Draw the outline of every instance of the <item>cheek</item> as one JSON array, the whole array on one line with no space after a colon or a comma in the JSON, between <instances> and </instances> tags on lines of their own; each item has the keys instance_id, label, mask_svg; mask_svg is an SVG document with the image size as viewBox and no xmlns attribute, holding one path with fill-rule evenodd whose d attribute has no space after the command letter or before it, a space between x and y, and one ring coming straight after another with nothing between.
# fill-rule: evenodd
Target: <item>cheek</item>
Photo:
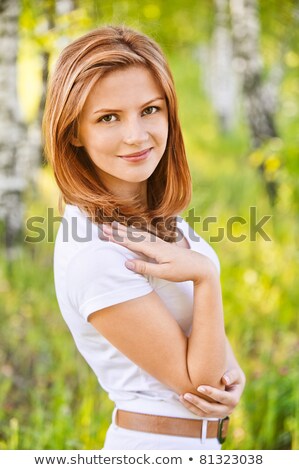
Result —
<instances>
[{"instance_id":1,"label":"cheek","mask_svg":"<svg viewBox=\"0 0 299 470\"><path fill-rule=\"evenodd\" d=\"M165 115L161 117L160 127L162 131L163 129L164 135L167 134L168 134L169 123L168 120L168 115Z\"/></svg>"},{"instance_id":2,"label":"cheek","mask_svg":"<svg viewBox=\"0 0 299 470\"><path fill-rule=\"evenodd\" d=\"M167 140L168 134L168 120L164 118L160 118L162 119L157 120L151 127L150 133L152 133L161 144L166 140Z\"/></svg>"},{"instance_id":3,"label":"cheek","mask_svg":"<svg viewBox=\"0 0 299 470\"><path fill-rule=\"evenodd\" d=\"M118 137L117 133L111 132L112 128L109 132L105 131L97 130L90 132L86 135L84 141L85 145L84 145L86 149L90 151L91 153L95 151L99 152L104 154L114 150L116 146L118 141Z\"/></svg>"},{"instance_id":4,"label":"cheek","mask_svg":"<svg viewBox=\"0 0 299 470\"><path fill-rule=\"evenodd\" d=\"M163 121L160 126L160 130L161 141L162 141L165 146L168 138L168 134L169 130L168 121Z\"/></svg>"}]
</instances>

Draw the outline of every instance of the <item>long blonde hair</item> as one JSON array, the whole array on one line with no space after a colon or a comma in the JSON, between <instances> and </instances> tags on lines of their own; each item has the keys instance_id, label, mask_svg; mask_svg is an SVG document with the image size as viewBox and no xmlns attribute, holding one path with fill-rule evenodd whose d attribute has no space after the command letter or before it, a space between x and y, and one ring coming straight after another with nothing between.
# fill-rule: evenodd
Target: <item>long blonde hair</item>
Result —
<instances>
[{"instance_id":1,"label":"long blonde hair","mask_svg":"<svg viewBox=\"0 0 299 470\"><path fill-rule=\"evenodd\" d=\"M96 224L116 220L126 225L139 224L140 228L155 233L166 241L174 242L176 229L175 216L187 207L191 199L191 179L178 114L177 99L172 75L162 50L152 39L141 33L122 26L105 26L90 32L74 41L63 50L58 60L54 71L49 82L43 125L46 157L53 167L54 175L61 192L59 207L62 212L62 202L77 206L91 217ZM165 152L153 174L149 177L147 187L147 206L145 207L138 198L127 200L112 194L104 186L100 180L94 164L83 148L74 146L71 142L72 138L76 133L78 118L89 92L98 80L108 72L138 64L145 66L159 82L165 94L168 109L169 123L168 138Z\"/></svg>"}]
</instances>

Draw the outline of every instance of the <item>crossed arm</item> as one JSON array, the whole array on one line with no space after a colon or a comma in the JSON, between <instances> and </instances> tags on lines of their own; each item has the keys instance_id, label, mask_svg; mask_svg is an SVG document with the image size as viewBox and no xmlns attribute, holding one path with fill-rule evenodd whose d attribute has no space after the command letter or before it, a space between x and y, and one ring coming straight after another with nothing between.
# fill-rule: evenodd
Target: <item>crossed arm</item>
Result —
<instances>
[{"instance_id":1,"label":"crossed arm","mask_svg":"<svg viewBox=\"0 0 299 470\"><path fill-rule=\"evenodd\" d=\"M214 417L225 417L231 414L239 402L245 386L246 378L235 357L228 339L226 337L226 344L228 368L222 378L222 382L225 386L225 390L220 390L211 386L207 386L203 384L204 390L201 390L201 394L206 396L213 400L213 402L205 400L205 399L189 393L180 395L180 401L185 407L198 416L205 417L205 416Z\"/></svg>"},{"instance_id":2,"label":"crossed arm","mask_svg":"<svg viewBox=\"0 0 299 470\"><path fill-rule=\"evenodd\" d=\"M176 282L190 280L194 281L194 310L192 331L190 338L186 338L157 295L152 292L141 299L137 299L104 309L91 315L89 320L106 338L135 363L177 392L181 397L182 404L195 414L202 416L226 416L232 412L239 400L245 384L245 377L235 358L229 343L224 333L220 284L211 262L205 257L194 252L171 245L159 239L154 242L145 234L144 241L138 243L127 236L127 228L118 224L122 238L114 239L114 228L105 233L109 240L125 246L133 251L137 249L151 259L156 259L156 264L134 259L134 271L143 274L149 274ZM213 367L206 368L206 362L213 364ZM204 390L199 389L198 384L204 385ZM117 322L112 321L113 317L117 317ZM205 358L204 363L198 358ZM142 309L143 315L139 315Z\"/></svg>"}]
</instances>

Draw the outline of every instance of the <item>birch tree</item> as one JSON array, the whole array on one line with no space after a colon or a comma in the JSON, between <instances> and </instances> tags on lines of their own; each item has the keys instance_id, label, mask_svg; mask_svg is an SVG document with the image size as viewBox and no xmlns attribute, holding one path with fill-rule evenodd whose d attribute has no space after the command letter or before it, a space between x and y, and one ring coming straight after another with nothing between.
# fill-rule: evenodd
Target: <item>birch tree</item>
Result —
<instances>
[{"instance_id":1,"label":"birch tree","mask_svg":"<svg viewBox=\"0 0 299 470\"><path fill-rule=\"evenodd\" d=\"M4 237L7 255L9 259L13 258L16 252L15 246L22 233L23 217L23 210L22 195L26 185L26 180L24 174L24 168L26 164L23 159L23 149L26 137L26 133L19 110L16 81L17 74L16 70L18 47L18 27L19 5L18 0L0 0L0 120L1 124L0 129L0 218L4 227Z\"/></svg>"},{"instance_id":2,"label":"birch tree","mask_svg":"<svg viewBox=\"0 0 299 470\"><path fill-rule=\"evenodd\" d=\"M33 125L26 126L20 111L17 89L17 62L19 42L19 26L20 4L19 0L0 0L0 138L0 227L5 248L6 257L10 261L16 257L23 238L24 209L24 193L30 182L35 189L39 167L40 168L42 148L41 135L41 122L43 111L49 59L50 53L46 50L42 53L42 74L43 90L37 118ZM63 14L75 9L73 0L52 0L46 4L47 30L53 28L56 13Z\"/></svg>"},{"instance_id":3,"label":"birch tree","mask_svg":"<svg viewBox=\"0 0 299 470\"><path fill-rule=\"evenodd\" d=\"M41 138L41 129L46 97L47 85L49 70L49 66L52 50L54 48L54 44L49 47L41 47L41 51L40 55L42 64L42 72L41 76L42 84L42 91L35 127L36 144L38 147L38 153L40 156L40 160L42 163L43 149L43 144ZM75 9L75 0L48 0L46 4L42 6L42 8L45 18L43 34L46 37L49 31L55 29L56 25L56 18L71 12Z\"/></svg>"},{"instance_id":4,"label":"birch tree","mask_svg":"<svg viewBox=\"0 0 299 470\"><path fill-rule=\"evenodd\" d=\"M29 0L24 6L23 13L30 12L33 17L31 28L25 27L22 32L22 39L26 41L29 37L34 42L36 47L34 52L40 61L40 73L41 91L37 113L34 119L28 126L28 145L30 146L31 168L35 169L35 176L38 177L38 170L44 164L43 155L43 144L41 136L41 128L46 98L46 94L50 60L60 38L63 33L57 25L57 19L72 12L75 8L75 4L74 0L49 0L37 3L33 0ZM37 178L32 179L32 175L30 175L33 186L37 193Z\"/></svg>"},{"instance_id":5,"label":"birch tree","mask_svg":"<svg viewBox=\"0 0 299 470\"><path fill-rule=\"evenodd\" d=\"M263 146L268 140L279 136L275 125L274 112L275 107L268 93L269 88L265 84L262 79L263 69L263 63L259 48L260 28L257 0L230 0L230 6L233 38L234 40L234 56L239 65L239 71L242 82L243 95L245 108L251 134L252 148L256 149ZM273 180L268 181L265 169L265 163L264 161L259 165L259 169L263 177L271 203L274 205L277 193L277 181Z\"/></svg>"},{"instance_id":6,"label":"birch tree","mask_svg":"<svg viewBox=\"0 0 299 470\"><path fill-rule=\"evenodd\" d=\"M224 132L231 131L235 123L237 90L237 76L233 68L233 49L231 32L230 27L229 9L227 0L214 0L215 12L215 24L211 43L210 54L210 64L209 68L211 72L209 82L211 99L215 110L218 116L221 130Z\"/></svg>"}]
</instances>

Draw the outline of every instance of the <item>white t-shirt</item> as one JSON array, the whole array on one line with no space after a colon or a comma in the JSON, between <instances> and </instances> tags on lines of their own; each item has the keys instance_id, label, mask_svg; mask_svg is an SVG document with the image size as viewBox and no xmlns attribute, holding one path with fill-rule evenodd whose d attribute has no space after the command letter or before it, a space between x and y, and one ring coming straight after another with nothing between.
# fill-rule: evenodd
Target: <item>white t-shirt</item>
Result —
<instances>
[{"instance_id":1,"label":"white t-shirt","mask_svg":"<svg viewBox=\"0 0 299 470\"><path fill-rule=\"evenodd\" d=\"M126 410L152 414L200 419L181 404L176 393L139 367L107 341L87 320L90 314L103 308L145 295L155 290L186 334L190 334L192 323L193 301L193 282L189 281L177 283L136 273L126 268L125 261L134 258L141 258L139 254L115 243L99 239L98 225L92 223L89 217L76 206L66 205L65 212L56 237L54 256L54 274L56 294L62 315L70 330L79 351L95 373L102 388L107 391L111 400L115 402L117 408ZM192 250L197 251L209 257L220 271L219 259L212 247L194 232L184 219L178 215L177 227L186 238Z\"/></svg>"}]
</instances>

